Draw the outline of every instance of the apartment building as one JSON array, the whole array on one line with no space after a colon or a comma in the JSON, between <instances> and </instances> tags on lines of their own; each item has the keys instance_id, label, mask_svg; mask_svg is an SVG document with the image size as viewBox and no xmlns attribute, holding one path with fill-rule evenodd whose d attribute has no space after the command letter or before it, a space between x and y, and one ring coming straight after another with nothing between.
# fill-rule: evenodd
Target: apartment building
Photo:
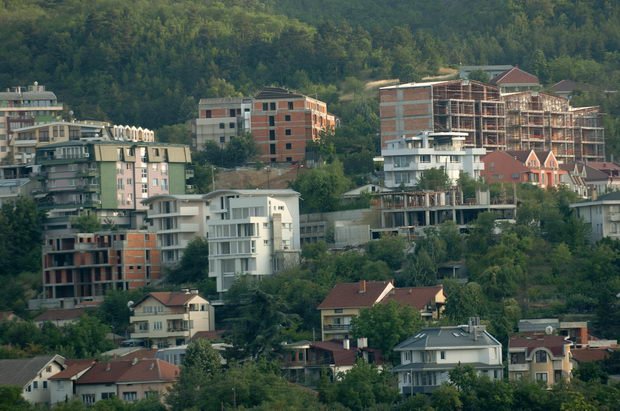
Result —
<instances>
[{"instance_id":1,"label":"apartment building","mask_svg":"<svg viewBox=\"0 0 620 411\"><path fill-rule=\"evenodd\" d=\"M150 197L142 202L148 206L147 217L149 231L156 233L158 246L161 252L161 261L163 265L170 266L177 264L182 258L184 250L191 241L197 237L207 237L207 222L209 218L209 208L202 194L190 194L188 195L159 195Z\"/></svg>"},{"instance_id":2,"label":"apartment building","mask_svg":"<svg viewBox=\"0 0 620 411\"><path fill-rule=\"evenodd\" d=\"M216 278L218 292L224 292L228 290L238 275L245 274L257 277L273 274L298 262L300 251L299 207L299 193L289 189L273 190L260 190L217 190L204 196L209 206L210 218L207 223L209 250L209 276Z\"/></svg>"},{"instance_id":3,"label":"apartment building","mask_svg":"<svg viewBox=\"0 0 620 411\"><path fill-rule=\"evenodd\" d=\"M454 185L463 172L475 179L479 178L484 167L481 157L487 153L485 148L465 148L464 146L468 133L446 132L433 132L425 131L415 136L403 137L387 142L387 147L382 149L381 153L384 159L384 183L386 187L391 188L402 186L409 187L417 185L420 177L424 171L432 169L443 169Z\"/></svg>"},{"instance_id":4,"label":"apartment building","mask_svg":"<svg viewBox=\"0 0 620 411\"><path fill-rule=\"evenodd\" d=\"M605 152L604 129L602 122L602 116L597 107L572 107L568 99L544 93L533 91L525 91L514 93L505 94L501 97L506 106L506 133L508 150L520 150L553 151L560 162L588 161L605 161Z\"/></svg>"},{"instance_id":5,"label":"apartment building","mask_svg":"<svg viewBox=\"0 0 620 411\"><path fill-rule=\"evenodd\" d=\"M488 377L493 381L503 380L502 345L498 340L485 330L484 326L480 325L478 319L470 319L469 324L465 326L427 328L397 345L393 350L400 353L402 363L391 370L398 375L398 386L401 394L412 395L419 393L430 393L443 384L449 382L449 372L460 365L473 367L479 375Z\"/></svg>"},{"instance_id":6,"label":"apartment building","mask_svg":"<svg viewBox=\"0 0 620 411\"><path fill-rule=\"evenodd\" d=\"M63 105L58 102L56 95L52 92L46 90L44 86L35 82L26 88L21 86L9 88L4 92L0 92L0 163L6 163L11 161L10 155L10 151L9 137L14 130L43 123L48 123L58 119L63 109Z\"/></svg>"},{"instance_id":7,"label":"apartment building","mask_svg":"<svg viewBox=\"0 0 620 411\"><path fill-rule=\"evenodd\" d=\"M93 233L73 233L46 236L43 248L42 278L43 296L45 300L41 304L47 307L71 308L80 301L101 299L108 290L129 290L143 287L160 278L160 259L155 234L140 230L132 231L104 231Z\"/></svg>"},{"instance_id":8,"label":"apartment building","mask_svg":"<svg viewBox=\"0 0 620 411\"><path fill-rule=\"evenodd\" d=\"M319 100L281 88L273 87L265 87L254 98L221 98L201 99L199 105L199 117L194 123L194 148L202 150L208 140L221 144L228 143L231 138L246 133L251 133L258 147L259 155L258 159L266 163L303 161L306 157L306 145L308 141L315 141L319 139L322 132L333 130L336 125L335 117L327 112L327 105Z\"/></svg>"},{"instance_id":9,"label":"apartment building","mask_svg":"<svg viewBox=\"0 0 620 411\"><path fill-rule=\"evenodd\" d=\"M41 166L39 177L42 183L41 198L41 207L48 212L49 221L45 229L68 229L70 225L70 217L86 210L93 212L102 220L106 220L121 227L134 227L142 225L131 221L132 213L137 211L146 212L149 206L142 204L142 200L152 196L168 194L185 194L187 173L186 167L191 161L189 147L184 145L110 141L71 141L63 143L50 144L37 149L36 163Z\"/></svg>"},{"instance_id":10,"label":"apartment building","mask_svg":"<svg viewBox=\"0 0 620 411\"><path fill-rule=\"evenodd\" d=\"M198 151L203 151L208 140L223 145L235 137L251 132L252 104L252 98L209 98L199 100L199 117L192 123L193 131L193 147Z\"/></svg>"},{"instance_id":11,"label":"apartment building","mask_svg":"<svg viewBox=\"0 0 620 411\"><path fill-rule=\"evenodd\" d=\"M464 143L464 147L484 147L490 151L506 149L505 120L504 104L500 98L499 87L471 80L451 80L444 81L417 83L409 83L380 88L380 108L382 149L387 146L387 142L402 137L414 136L424 131L447 132L461 132L467 134Z\"/></svg>"},{"instance_id":12,"label":"apartment building","mask_svg":"<svg viewBox=\"0 0 620 411\"><path fill-rule=\"evenodd\" d=\"M599 197L595 196L590 200L569 204L570 208L576 211L576 215L582 219L590 228L591 233L590 238L591 242L595 243L603 238L620 239L620 192L614 191Z\"/></svg>"},{"instance_id":13,"label":"apartment building","mask_svg":"<svg viewBox=\"0 0 620 411\"><path fill-rule=\"evenodd\" d=\"M130 323L133 328L130 338L147 341L149 346L166 347L187 344L197 332L211 331L215 329L215 316L213 306L205 299L199 295L197 290L185 290L181 292L152 292L133 305Z\"/></svg>"},{"instance_id":14,"label":"apartment building","mask_svg":"<svg viewBox=\"0 0 620 411\"><path fill-rule=\"evenodd\" d=\"M510 338L508 351L509 361L509 380L528 379L543 383L549 387L563 380L570 380L572 369L570 348L572 343L567 337L542 333L524 333Z\"/></svg>"}]
</instances>

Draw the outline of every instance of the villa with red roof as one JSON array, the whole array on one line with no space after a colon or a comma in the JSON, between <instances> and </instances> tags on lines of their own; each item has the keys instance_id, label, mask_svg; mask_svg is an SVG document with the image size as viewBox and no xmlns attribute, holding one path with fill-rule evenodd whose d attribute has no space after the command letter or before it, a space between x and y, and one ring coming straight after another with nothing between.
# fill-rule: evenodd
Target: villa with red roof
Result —
<instances>
[{"instance_id":1,"label":"villa with red roof","mask_svg":"<svg viewBox=\"0 0 620 411\"><path fill-rule=\"evenodd\" d=\"M538 77L523 70L518 67L513 67L501 73L492 79L491 79L490 83L499 87L502 93L506 93L530 90L537 90L541 88L541 85Z\"/></svg>"},{"instance_id":2,"label":"villa with red roof","mask_svg":"<svg viewBox=\"0 0 620 411\"><path fill-rule=\"evenodd\" d=\"M165 347L182 345L189 343L193 336L199 332L215 330L215 318L213 306L205 299L198 294L197 290L187 290L180 292L153 292L149 294L133 306L133 313L130 319L130 323L133 327L131 338L146 341L150 346Z\"/></svg>"},{"instance_id":3,"label":"villa with red roof","mask_svg":"<svg viewBox=\"0 0 620 411\"><path fill-rule=\"evenodd\" d=\"M434 287L421 287L395 288L392 281L369 281L363 280L357 283L341 283L336 285L318 307L321 313L322 341L345 339L351 333L351 320L359 315L360 311L365 308L370 308L376 304L394 301L404 305L408 305L420 311L424 318L438 318L445 302L445 296L441 285Z\"/></svg>"},{"instance_id":4,"label":"villa with red roof","mask_svg":"<svg viewBox=\"0 0 620 411\"><path fill-rule=\"evenodd\" d=\"M510 338L508 351L509 363L509 380L527 379L544 383L551 386L563 380L570 380L572 371L571 354L571 346L572 342L563 336L543 333L524 333Z\"/></svg>"},{"instance_id":5,"label":"villa with red roof","mask_svg":"<svg viewBox=\"0 0 620 411\"><path fill-rule=\"evenodd\" d=\"M529 183L537 185L542 188L547 188L556 187L562 183L562 176L568 172L560 166L552 151L519 150L521 151L493 152L486 155L481 159L485 166L484 170L481 173L487 183Z\"/></svg>"}]
</instances>

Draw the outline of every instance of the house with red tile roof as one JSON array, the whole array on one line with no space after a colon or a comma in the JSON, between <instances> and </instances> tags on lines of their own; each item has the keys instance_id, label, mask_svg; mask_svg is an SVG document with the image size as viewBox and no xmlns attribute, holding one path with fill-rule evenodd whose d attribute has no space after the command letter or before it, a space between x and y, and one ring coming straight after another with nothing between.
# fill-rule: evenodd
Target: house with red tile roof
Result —
<instances>
[{"instance_id":1,"label":"house with red tile roof","mask_svg":"<svg viewBox=\"0 0 620 411\"><path fill-rule=\"evenodd\" d=\"M336 379L339 373L347 372L352 369L358 359L362 359L368 363L381 367L385 363L380 350L366 347L366 339L361 338L356 341L345 340L312 342L308 341L303 341L282 345L285 353L282 363L282 368L287 379L292 382L313 386L317 385L323 370L329 370L331 379Z\"/></svg>"},{"instance_id":2,"label":"house with red tile roof","mask_svg":"<svg viewBox=\"0 0 620 411\"><path fill-rule=\"evenodd\" d=\"M537 90L541 88L540 80L536 76L525 71L517 67L513 67L491 79L490 83L499 87L502 93L507 93L528 90Z\"/></svg>"},{"instance_id":3,"label":"house with red tile roof","mask_svg":"<svg viewBox=\"0 0 620 411\"><path fill-rule=\"evenodd\" d=\"M49 381L50 377L59 372L65 368L65 358L59 355L43 355L31 358L13 359L4 359L0 360L0 386L16 386L21 388L21 396L31 404L49 406L51 399Z\"/></svg>"},{"instance_id":4,"label":"house with red tile roof","mask_svg":"<svg viewBox=\"0 0 620 411\"><path fill-rule=\"evenodd\" d=\"M92 367L96 361L92 359L82 359L78 360L65 360L65 369L55 374L49 378L51 399L50 404L53 405L62 402L70 401L75 395L75 384L76 380Z\"/></svg>"},{"instance_id":5,"label":"house with red tile roof","mask_svg":"<svg viewBox=\"0 0 620 411\"><path fill-rule=\"evenodd\" d=\"M559 335L553 335L545 333L523 333L510 338L508 351L509 365L509 380L527 379L542 382L549 386L553 385L563 380L570 380L572 371L571 354L571 341L566 337Z\"/></svg>"},{"instance_id":6,"label":"house with red tile roof","mask_svg":"<svg viewBox=\"0 0 620 411\"><path fill-rule=\"evenodd\" d=\"M75 396L86 405L91 405L98 401L115 397L130 402L155 397L163 397L178 378L180 371L179 367L158 359L141 359L135 358L131 360L119 360L96 363L75 380Z\"/></svg>"},{"instance_id":7,"label":"house with red tile roof","mask_svg":"<svg viewBox=\"0 0 620 411\"><path fill-rule=\"evenodd\" d=\"M69 309L49 309L43 312L34 318L34 321L37 326L42 327L45 323L49 322L59 327L71 324L77 323L81 317L85 315L87 311L85 308L73 308Z\"/></svg>"},{"instance_id":8,"label":"house with red tile roof","mask_svg":"<svg viewBox=\"0 0 620 411\"><path fill-rule=\"evenodd\" d=\"M130 318L130 323L133 328L131 339L142 340L149 346L166 347L187 344L197 332L214 330L215 319L214 308L209 302L198 294L197 290L186 290L181 292L152 292L133 305L133 312Z\"/></svg>"},{"instance_id":9,"label":"house with red tile roof","mask_svg":"<svg viewBox=\"0 0 620 411\"><path fill-rule=\"evenodd\" d=\"M481 174L487 183L529 183L545 188L558 187L561 183L561 176L568 172L561 168L552 151L516 150L517 151L493 152L481 158L485 165L485 169Z\"/></svg>"},{"instance_id":10,"label":"house with red tile roof","mask_svg":"<svg viewBox=\"0 0 620 411\"><path fill-rule=\"evenodd\" d=\"M420 311L423 317L430 319L438 318L445 302L445 296L441 285L434 287L411 287L399 289L395 288L392 281L369 281L363 280L356 283L344 283L336 284L330 292L317 308L321 313L322 341L347 339L351 331L351 320L359 315L360 311L365 308L370 308L376 304L394 301L400 304L408 305Z\"/></svg>"}]
</instances>

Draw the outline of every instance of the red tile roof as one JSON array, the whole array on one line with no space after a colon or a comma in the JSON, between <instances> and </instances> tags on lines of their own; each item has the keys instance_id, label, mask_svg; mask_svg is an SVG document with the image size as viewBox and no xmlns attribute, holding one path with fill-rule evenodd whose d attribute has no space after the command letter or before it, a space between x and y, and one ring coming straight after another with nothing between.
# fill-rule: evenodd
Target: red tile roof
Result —
<instances>
[{"instance_id":1,"label":"red tile roof","mask_svg":"<svg viewBox=\"0 0 620 411\"><path fill-rule=\"evenodd\" d=\"M538 348L548 348L554 356L559 357L564 356L564 346L572 343L568 340L563 336L528 333L524 333L520 335L511 337L509 343L509 348L525 348L528 355L531 350Z\"/></svg>"},{"instance_id":2,"label":"red tile roof","mask_svg":"<svg viewBox=\"0 0 620 411\"><path fill-rule=\"evenodd\" d=\"M387 303L391 301L395 301L401 304L410 306L419 310L424 309L429 304L433 303L437 294L443 290L443 286L439 285L440 286L426 287L415 287L395 288L389 292L387 296L382 301L382 303Z\"/></svg>"},{"instance_id":3,"label":"red tile roof","mask_svg":"<svg viewBox=\"0 0 620 411\"><path fill-rule=\"evenodd\" d=\"M120 360L98 363L91 368L77 380L77 384L110 384L122 382L127 383L158 382L171 382L177 379L180 371L179 367L159 359L145 359L143 360Z\"/></svg>"},{"instance_id":4,"label":"red tile roof","mask_svg":"<svg viewBox=\"0 0 620 411\"><path fill-rule=\"evenodd\" d=\"M514 158L524 164L526 162L532 151L533 150L508 150L510 151L506 151L506 153ZM539 159L542 163L542 159L539 158Z\"/></svg>"},{"instance_id":5,"label":"red tile roof","mask_svg":"<svg viewBox=\"0 0 620 411\"><path fill-rule=\"evenodd\" d=\"M379 298L389 287L394 287L389 281L365 281L363 280L358 283L344 283L336 284L324 300L318 307L318 309L345 308L364 308L371 307L378 302ZM365 287L365 291L360 293L360 289Z\"/></svg>"},{"instance_id":6,"label":"red tile roof","mask_svg":"<svg viewBox=\"0 0 620 411\"><path fill-rule=\"evenodd\" d=\"M612 162L588 162L587 164L588 166L597 170L603 171L604 170L620 170L620 166Z\"/></svg>"},{"instance_id":7,"label":"red tile roof","mask_svg":"<svg viewBox=\"0 0 620 411\"><path fill-rule=\"evenodd\" d=\"M65 363L66 369L50 377L49 379L52 380L70 379L73 378L82 372L93 366L97 362L93 359L85 359L83 360L67 360Z\"/></svg>"},{"instance_id":8,"label":"red tile roof","mask_svg":"<svg viewBox=\"0 0 620 411\"><path fill-rule=\"evenodd\" d=\"M517 67L514 67L501 73L492 79L491 80L491 84L499 85L506 84L540 84L539 79L534 75L526 72Z\"/></svg>"},{"instance_id":9,"label":"red tile roof","mask_svg":"<svg viewBox=\"0 0 620 411\"><path fill-rule=\"evenodd\" d=\"M118 356L112 359L112 360L116 361L121 360L146 359L151 359L156 357L157 349L141 348L134 351L128 352L127 354Z\"/></svg>"},{"instance_id":10,"label":"red tile roof","mask_svg":"<svg viewBox=\"0 0 620 411\"><path fill-rule=\"evenodd\" d=\"M140 304L148 298L151 297L157 300L161 303L166 306L183 306L194 297L198 296L198 294L189 293L181 292L151 292L135 304L136 305Z\"/></svg>"},{"instance_id":11,"label":"red tile roof","mask_svg":"<svg viewBox=\"0 0 620 411\"><path fill-rule=\"evenodd\" d=\"M197 332L192 336L192 340L203 338L208 340L211 341L219 341L223 340L223 335L225 331L223 330L213 330L211 331L201 331Z\"/></svg>"},{"instance_id":12,"label":"red tile roof","mask_svg":"<svg viewBox=\"0 0 620 411\"><path fill-rule=\"evenodd\" d=\"M86 313L86 308L74 308L72 309L51 309L47 310L36 317L34 319L35 322L56 321L60 321L77 320Z\"/></svg>"},{"instance_id":13,"label":"red tile roof","mask_svg":"<svg viewBox=\"0 0 620 411\"><path fill-rule=\"evenodd\" d=\"M358 358L358 353L361 349L354 347L352 347L348 350L344 348L342 342L338 341L321 341L319 342L312 342L311 347L318 350L327 351L332 354L334 361L334 365L339 366L353 366ZM365 348L363 350L375 353L375 364L382 364L383 362L380 350Z\"/></svg>"},{"instance_id":14,"label":"red tile roof","mask_svg":"<svg viewBox=\"0 0 620 411\"><path fill-rule=\"evenodd\" d=\"M606 359L610 356L611 352L609 349L593 348L585 348L581 349L572 349L571 351L573 359L579 362L591 362L602 361Z\"/></svg>"}]
</instances>

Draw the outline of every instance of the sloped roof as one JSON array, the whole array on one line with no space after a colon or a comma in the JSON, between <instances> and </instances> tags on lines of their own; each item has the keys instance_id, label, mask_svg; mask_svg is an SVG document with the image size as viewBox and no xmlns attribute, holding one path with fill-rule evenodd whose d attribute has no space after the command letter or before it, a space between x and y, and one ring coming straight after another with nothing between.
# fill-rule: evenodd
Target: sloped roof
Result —
<instances>
[{"instance_id":1,"label":"sloped roof","mask_svg":"<svg viewBox=\"0 0 620 411\"><path fill-rule=\"evenodd\" d=\"M75 377L79 374L85 371L95 364L97 362L93 359L83 359L81 360L67 360L65 364L67 367L66 369L55 374L48 379L52 380L71 379Z\"/></svg>"},{"instance_id":2,"label":"sloped roof","mask_svg":"<svg viewBox=\"0 0 620 411\"><path fill-rule=\"evenodd\" d=\"M158 359L144 359L142 360L120 360L97 363L85 373L77 380L77 384L94 384L119 383L164 382L173 382L178 376L180 371L178 367L165 361Z\"/></svg>"},{"instance_id":3,"label":"sloped roof","mask_svg":"<svg viewBox=\"0 0 620 411\"><path fill-rule=\"evenodd\" d=\"M0 360L0 385L12 385L23 386L37 376L38 373L49 363L55 360L62 364L64 363L64 358L58 355L48 355L46 356L38 356L33 358L23 359L12 359Z\"/></svg>"},{"instance_id":4,"label":"sloped roof","mask_svg":"<svg viewBox=\"0 0 620 411\"><path fill-rule=\"evenodd\" d=\"M413 350L411 349L425 350L431 348L463 347L464 346L469 347L500 346L501 344L490 334L485 330L480 330L476 338L468 330L468 326L453 326L451 327L446 327L426 328L422 330L417 334L398 344L394 349L395 351Z\"/></svg>"},{"instance_id":5,"label":"sloped roof","mask_svg":"<svg viewBox=\"0 0 620 411\"><path fill-rule=\"evenodd\" d=\"M391 290L388 294L381 302L383 303L387 303L394 300L400 304L407 305L419 310L424 309L428 304L433 302L437 294L443 290L443 286L439 285L440 286L426 287L417 287L395 288Z\"/></svg>"},{"instance_id":6,"label":"sloped roof","mask_svg":"<svg viewBox=\"0 0 620 411\"><path fill-rule=\"evenodd\" d=\"M608 200L615 201L620 200L620 191L616 191L605 194L599 197L597 201L610 201Z\"/></svg>"},{"instance_id":7,"label":"sloped roof","mask_svg":"<svg viewBox=\"0 0 620 411\"><path fill-rule=\"evenodd\" d=\"M481 159L485 164L485 170L483 170L483 174L487 174L493 171L495 167L491 167L492 162L498 163L495 157L499 156L506 157L505 161L511 161L510 165L511 164L515 173L525 173L531 171L523 165L523 162L521 162L508 152L504 151L495 151L485 155ZM504 159L500 159L500 162L503 163Z\"/></svg>"},{"instance_id":8,"label":"sloped roof","mask_svg":"<svg viewBox=\"0 0 620 411\"><path fill-rule=\"evenodd\" d=\"M605 348L606 349L596 348L584 348L580 349L571 349L572 358L578 362L591 362L602 361L608 358L611 354L612 350Z\"/></svg>"},{"instance_id":9,"label":"sloped roof","mask_svg":"<svg viewBox=\"0 0 620 411\"><path fill-rule=\"evenodd\" d=\"M49 309L40 314L36 317L34 319L35 322L55 321L59 321L76 320L83 316L86 312L86 309L82 308L73 308L71 309Z\"/></svg>"},{"instance_id":10,"label":"sloped roof","mask_svg":"<svg viewBox=\"0 0 620 411\"><path fill-rule=\"evenodd\" d=\"M189 301L195 297L199 296L199 294L188 293L182 292L151 292L140 300L134 304L136 306L140 304L150 297L155 299L164 305L169 307L176 306L183 306Z\"/></svg>"},{"instance_id":11,"label":"sloped roof","mask_svg":"<svg viewBox=\"0 0 620 411\"><path fill-rule=\"evenodd\" d=\"M606 181L609 177L607 174L602 171L596 169L591 167L587 164L585 164L584 167L586 174L585 180L588 181L599 181L604 180Z\"/></svg>"},{"instance_id":12,"label":"sloped roof","mask_svg":"<svg viewBox=\"0 0 620 411\"><path fill-rule=\"evenodd\" d=\"M552 86L551 89L554 92L571 92L577 89L578 85L578 83L572 80L562 80Z\"/></svg>"},{"instance_id":13,"label":"sloped roof","mask_svg":"<svg viewBox=\"0 0 620 411\"><path fill-rule=\"evenodd\" d=\"M530 155L532 151L533 150L509 150L505 152L522 163L525 163Z\"/></svg>"},{"instance_id":14,"label":"sloped roof","mask_svg":"<svg viewBox=\"0 0 620 411\"><path fill-rule=\"evenodd\" d=\"M347 349L344 348L342 342L338 341L319 341L315 342L310 342L310 346L315 349L331 352L333 357L335 366L354 366L358 356L358 352L363 351L371 352L375 354L375 364L383 364L383 359L380 350L365 348L362 349L354 347Z\"/></svg>"},{"instance_id":15,"label":"sloped roof","mask_svg":"<svg viewBox=\"0 0 620 411\"><path fill-rule=\"evenodd\" d=\"M613 162L588 162L587 165L592 168L596 169L600 171L605 170L612 170L616 171L620 170L620 165L616 164Z\"/></svg>"},{"instance_id":16,"label":"sloped roof","mask_svg":"<svg viewBox=\"0 0 620 411\"><path fill-rule=\"evenodd\" d=\"M324 300L318 307L318 309L343 308L365 308L370 307L377 303L382 294L389 288L394 286L388 281L363 281L356 283L344 283L336 284ZM365 286L365 292L359 292Z\"/></svg>"},{"instance_id":17,"label":"sloped roof","mask_svg":"<svg viewBox=\"0 0 620 411\"><path fill-rule=\"evenodd\" d=\"M297 98L301 98L306 96L300 94L294 93L286 89L278 87L264 87L254 98L259 100L266 99L276 99Z\"/></svg>"},{"instance_id":18,"label":"sloped roof","mask_svg":"<svg viewBox=\"0 0 620 411\"><path fill-rule=\"evenodd\" d=\"M224 330L213 330L209 331L199 331L195 333L194 334L191 339L192 341L198 339L206 339L210 341L221 341L223 340Z\"/></svg>"},{"instance_id":19,"label":"sloped roof","mask_svg":"<svg viewBox=\"0 0 620 411\"><path fill-rule=\"evenodd\" d=\"M518 67L514 67L498 75L490 80L491 84L499 85L506 84L540 84L538 77L523 70Z\"/></svg>"},{"instance_id":20,"label":"sloped roof","mask_svg":"<svg viewBox=\"0 0 620 411\"><path fill-rule=\"evenodd\" d=\"M537 348L547 348L554 356L559 357L564 355L564 346L572 343L563 336L532 333L525 333L523 334L511 337L509 343L509 348L525 348L528 356L531 351Z\"/></svg>"}]
</instances>

